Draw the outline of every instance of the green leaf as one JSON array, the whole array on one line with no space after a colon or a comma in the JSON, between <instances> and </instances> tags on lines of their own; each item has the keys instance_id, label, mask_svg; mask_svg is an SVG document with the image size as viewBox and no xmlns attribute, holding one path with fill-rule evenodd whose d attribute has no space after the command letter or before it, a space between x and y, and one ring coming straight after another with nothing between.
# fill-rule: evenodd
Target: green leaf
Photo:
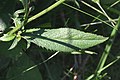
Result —
<instances>
[{"instance_id":1,"label":"green leaf","mask_svg":"<svg viewBox=\"0 0 120 80\"><path fill-rule=\"evenodd\" d=\"M9 34L4 34L4 36L0 37L0 41L9 41L14 39L16 35L15 34L7 35Z\"/></svg>"},{"instance_id":2,"label":"green leaf","mask_svg":"<svg viewBox=\"0 0 120 80\"><path fill-rule=\"evenodd\" d=\"M11 66L7 74L7 79L10 80L8 79L13 80L42 80L41 74L40 73L38 69L39 68L35 68L29 71L27 71L28 69L29 68L35 65L33 61L31 60L30 59L24 52L21 57L12 65L14 66Z\"/></svg>"},{"instance_id":3,"label":"green leaf","mask_svg":"<svg viewBox=\"0 0 120 80\"><path fill-rule=\"evenodd\" d=\"M17 17L21 17L18 15L25 13L25 10L23 9L19 9L21 10L16 10L13 15L14 16L13 21L14 19L14 18L18 18L19 21L21 19Z\"/></svg>"},{"instance_id":4,"label":"green leaf","mask_svg":"<svg viewBox=\"0 0 120 80\"><path fill-rule=\"evenodd\" d=\"M86 49L90 47L92 47L101 43L102 43L108 39L109 38L98 35L89 33L85 33L85 32L74 29L68 28L60 28L58 29L41 29L38 31L31 33L24 34L23 38L27 39L26 40L36 44L36 45L40 46L49 50L61 51L65 52L69 52L78 51L82 49Z\"/></svg>"},{"instance_id":5,"label":"green leaf","mask_svg":"<svg viewBox=\"0 0 120 80\"><path fill-rule=\"evenodd\" d=\"M10 50L16 47L16 46L21 39L20 35L19 37L16 37L13 42L12 44L8 50Z\"/></svg>"},{"instance_id":6,"label":"green leaf","mask_svg":"<svg viewBox=\"0 0 120 80\"><path fill-rule=\"evenodd\" d=\"M22 22L21 22L20 18L16 18L14 19L15 27L21 27L22 26Z\"/></svg>"},{"instance_id":7,"label":"green leaf","mask_svg":"<svg viewBox=\"0 0 120 80\"><path fill-rule=\"evenodd\" d=\"M28 16L29 12L28 14L29 8L29 1L31 0L20 0L22 3L24 7L25 12L24 16L25 22L27 20Z\"/></svg>"},{"instance_id":8,"label":"green leaf","mask_svg":"<svg viewBox=\"0 0 120 80\"><path fill-rule=\"evenodd\" d=\"M99 0L91 0L95 3L99 3L101 1Z\"/></svg>"}]
</instances>

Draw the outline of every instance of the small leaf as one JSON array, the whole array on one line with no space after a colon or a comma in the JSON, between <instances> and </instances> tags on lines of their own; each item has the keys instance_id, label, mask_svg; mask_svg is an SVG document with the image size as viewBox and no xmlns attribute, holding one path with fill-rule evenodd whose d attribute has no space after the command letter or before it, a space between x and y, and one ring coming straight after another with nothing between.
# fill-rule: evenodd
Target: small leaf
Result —
<instances>
[{"instance_id":1,"label":"small leaf","mask_svg":"<svg viewBox=\"0 0 120 80\"><path fill-rule=\"evenodd\" d=\"M21 39L21 37L16 37L13 42L9 49L7 50L10 50L16 47L16 46Z\"/></svg>"},{"instance_id":2,"label":"small leaf","mask_svg":"<svg viewBox=\"0 0 120 80\"><path fill-rule=\"evenodd\" d=\"M22 3L24 7L25 12L24 16L25 22L27 20L28 16L29 12L28 14L29 10L29 1L31 0L20 0Z\"/></svg>"},{"instance_id":3,"label":"small leaf","mask_svg":"<svg viewBox=\"0 0 120 80\"><path fill-rule=\"evenodd\" d=\"M15 27L21 27L22 25L22 21L21 23L20 18L16 18L14 19Z\"/></svg>"},{"instance_id":4,"label":"small leaf","mask_svg":"<svg viewBox=\"0 0 120 80\"><path fill-rule=\"evenodd\" d=\"M101 1L97 0L91 0L95 3L99 3Z\"/></svg>"},{"instance_id":5,"label":"small leaf","mask_svg":"<svg viewBox=\"0 0 120 80\"><path fill-rule=\"evenodd\" d=\"M18 15L25 12L24 9L20 9L20 10L15 11L13 15L14 15L14 18L18 18L19 19L18 17L20 16Z\"/></svg>"},{"instance_id":6,"label":"small leaf","mask_svg":"<svg viewBox=\"0 0 120 80\"><path fill-rule=\"evenodd\" d=\"M4 36L0 37L0 41L9 41L14 39L16 35L15 34L7 35L9 34L4 34Z\"/></svg>"},{"instance_id":7,"label":"small leaf","mask_svg":"<svg viewBox=\"0 0 120 80\"><path fill-rule=\"evenodd\" d=\"M82 49L86 49L90 47L92 47L101 43L102 43L108 39L109 38L98 35L89 33L85 33L85 32L69 28L61 28L57 29L41 29L38 31L34 32L30 34L31 33L27 33L26 35L24 34L23 38L27 39L26 40L36 44L36 45L40 46L49 50L61 51L65 52L69 52L78 51Z\"/></svg>"}]
</instances>

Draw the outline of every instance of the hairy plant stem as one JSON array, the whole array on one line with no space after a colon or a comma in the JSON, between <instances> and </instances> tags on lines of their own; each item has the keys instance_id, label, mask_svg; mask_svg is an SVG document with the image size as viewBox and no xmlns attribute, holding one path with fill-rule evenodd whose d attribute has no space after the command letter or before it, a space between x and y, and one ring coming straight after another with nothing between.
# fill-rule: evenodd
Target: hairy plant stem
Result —
<instances>
[{"instance_id":1,"label":"hairy plant stem","mask_svg":"<svg viewBox=\"0 0 120 80\"><path fill-rule=\"evenodd\" d=\"M97 76L99 76L100 75L102 71L100 71L104 66L106 61L109 54L114 40L117 32L116 28L117 29L118 29L120 25L120 16L117 24L113 29L113 31L112 31L109 39L104 51L101 58L99 63L96 69L95 73L95 77L96 79L94 80L97 80ZM98 71L99 71L99 72L98 73Z\"/></svg>"}]
</instances>

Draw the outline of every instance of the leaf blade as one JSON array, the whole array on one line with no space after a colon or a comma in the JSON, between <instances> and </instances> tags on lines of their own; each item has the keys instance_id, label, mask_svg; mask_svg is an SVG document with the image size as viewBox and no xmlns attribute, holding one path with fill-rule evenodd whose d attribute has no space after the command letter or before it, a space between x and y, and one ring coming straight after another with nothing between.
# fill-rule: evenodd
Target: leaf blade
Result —
<instances>
[{"instance_id":1,"label":"leaf blade","mask_svg":"<svg viewBox=\"0 0 120 80\"><path fill-rule=\"evenodd\" d=\"M89 33L85 33L85 32L69 28L60 28L58 29L41 29L38 31L31 34L33 35L31 35L26 36L22 37L33 43L37 45L47 49L50 50L61 51L66 52L79 51L81 49L86 49L90 47L92 47L105 41L109 38L98 35Z\"/></svg>"},{"instance_id":2,"label":"leaf blade","mask_svg":"<svg viewBox=\"0 0 120 80\"><path fill-rule=\"evenodd\" d=\"M18 43L21 39L21 37L16 37L13 42L11 46L10 46L8 50L10 50L16 47Z\"/></svg>"}]
</instances>

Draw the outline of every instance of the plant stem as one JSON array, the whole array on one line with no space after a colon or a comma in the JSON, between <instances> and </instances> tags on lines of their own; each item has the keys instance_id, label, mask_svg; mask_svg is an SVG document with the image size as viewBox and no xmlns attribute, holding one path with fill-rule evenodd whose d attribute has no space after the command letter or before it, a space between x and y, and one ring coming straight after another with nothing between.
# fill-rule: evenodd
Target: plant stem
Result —
<instances>
[{"instance_id":1,"label":"plant stem","mask_svg":"<svg viewBox=\"0 0 120 80\"><path fill-rule=\"evenodd\" d=\"M35 15L28 19L27 23L31 22L32 21L41 16L50 11L56 7L64 2L66 0L60 0L58 1L49 7L45 9L39 13Z\"/></svg>"},{"instance_id":2,"label":"plant stem","mask_svg":"<svg viewBox=\"0 0 120 80\"><path fill-rule=\"evenodd\" d=\"M110 37L104 51L101 58L99 63L96 69L95 74L96 76L94 77L97 77L97 75L100 75L102 71L100 71L103 67L106 61L111 49L113 42L115 38L115 36L117 32L116 28L117 29L118 29L120 25L120 16L117 24L118 25L116 25L111 33ZM99 71L101 72L98 72Z\"/></svg>"},{"instance_id":3,"label":"plant stem","mask_svg":"<svg viewBox=\"0 0 120 80\"><path fill-rule=\"evenodd\" d=\"M104 14L108 19L108 20L112 20L113 22L110 23L114 26L115 26L114 23L115 23L108 15L99 3L97 3L97 4Z\"/></svg>"},{"instance_id":4,"label":"plant stem","mask_svg":"<svg viewBox=\"0 0 120 80\"><path fill-rule=\"evenodd\" d=\"M101 14L104 15L104 13L98 9L94 7L82 0L81 2L85 5L96 11Z\"/></svg>"},{"instance_id":5,"label":"plant stem","mask_svg":"<svg viewBox=\"0 0 120 80\"><path fill-rule=\"evenodd\" d=\"M50 11L64 2L66 0L60 0L58 1L49 7L45 9L37 14L28 19L29 20L25 23L28 23L43 15ZM18 27L16 27L9 32L9 34L12 34L19 30L20 28L24 26L24 24Z\"/></svg>"},{"instance_id":6,"label":"plant stem","mask_svg":"<svg viewBox=\"0 0 120 80\"><path fill-rule=\"evenodd\" d=\"M64 3L62 4L70 8L82 13L87 15L100 21L113 28L115 28L113 26L99 18L86 12L79 9L68 4ZM116 30L117 30L117 29L116 28Z\"/></svg>"}]
</instances>

